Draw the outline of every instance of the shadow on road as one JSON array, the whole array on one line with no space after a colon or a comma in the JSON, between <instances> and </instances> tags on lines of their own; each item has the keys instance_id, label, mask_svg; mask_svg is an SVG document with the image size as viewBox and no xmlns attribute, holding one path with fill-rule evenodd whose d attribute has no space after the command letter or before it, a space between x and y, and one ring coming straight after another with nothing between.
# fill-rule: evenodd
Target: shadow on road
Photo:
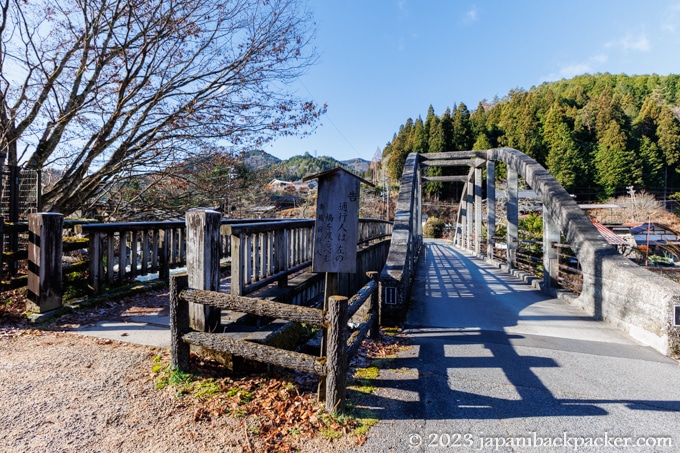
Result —
<instances>
[{"instance_id":1,"label":"shadow on road","mask_svg":"<svg viewBox=\"0 0 680 453\"><path fill-rule=\"evenodd\" d=\"M592 341L577 332L571 337L560 334L572 323L596 329L598 325L591 317L571 311L559 311L560 303L476 259L467 257L445 244L429 242L424 248L414 285L411 307L405 328L412 347L395 358L373 383L376 388L368 403L381 419L505 419L527 417L560 417L603 416L608 414L607 405L618 404L630 410L680 412L680 400L602 398L594 395L610 395L596 368L588 375L569 375L573 371L560 365L560 355L572 354L569 360L578 361L575 353L588 354L587 358L597 365L598 357L649 360L657 365L667 359L652 351L634 344L612 344L601 341ZM526 324L529 333L517 333Z\"/></svg>"}]
</instances>

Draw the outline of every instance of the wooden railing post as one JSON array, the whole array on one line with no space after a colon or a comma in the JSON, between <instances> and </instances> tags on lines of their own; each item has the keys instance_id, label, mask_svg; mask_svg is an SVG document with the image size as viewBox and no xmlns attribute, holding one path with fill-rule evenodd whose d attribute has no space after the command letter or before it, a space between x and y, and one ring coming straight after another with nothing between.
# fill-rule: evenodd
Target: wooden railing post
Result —
<instances>
[{"instance_id":1,"label":"wooden railing post","mask_svg":"<svg viewBox=\"0 0 680 453\"><path fill-rule=\"evenodd\" d=\"M217 291L219 287L219 235L221 215L217 211L199 209L186 212L186 226L187 248L186 256L188 280L189 288L213 291ZM193 329L204 332L215 331L220 323L220 309L206 305L196 304L190 304L189 308L190 324Z\"/></svg>"},{"instance_id":2,"label":"wooden railing post","mask_svg":"<svg viewBox=\"0 0 680 453\"><path fill-rule=\"evenodd\" d=\"M0 217L0 275L1 275L3 267L2 260L4 248L4 217Z\"/></svg>"},{"instance_id":3,"label":"wooden railing post","mask_svg":"<svg viewBox=\"0 0 680 453\"><path fill-rule=\"evenodd\" d=\"M103 289L103 279L104 275L103 268L103 253L102 246L103 246L101 233L95 232L91 232L88 234L89 238L89 247L88 251L89 259L89 278L92 289L95 294L100 294Z\"/></svg>"},{"instance_id":4,"label":"wooden railing post","mask_svg":"<svg viewBox=\"0 0 680 453\"><path fill-rule=\"evenodd\" d=\"M189 310L188 303L179 298L180 292L188 287L188 277L186 274L178 275L172 277L170 283L170 318L171 340L171 363L172 367L184 372L189 371L190 345L182 340L182 336L190 330Z\"/></svg>"},{"instance_id":5,"label":"wooden railing post","mask_svg":"<svg viewBox=\"0 0 680 453\"><path fill-rule=\"evenodd\" d=\"M56 213L37 213L29 215L28 274L28 298L34 309L41 313L58 308L62 306L62 264L63 244L62 240L63 226L63 215Z\"/></svg>"},{"instance_id":6,"label":"wooden railing post","mask_svg":"<svg viewBox=\"0 0 680 453\"><path fill-rule=\"evenodd\" d=\"M243 295L245 275L245 268L244 268L246 259L245 248L245 234L231 234L231 284L230 293L236 295Z\"/></svg>"},{"instance_id":7,"label":"wooden railing post","mask_svg":"<svg viewBox=\"0 0 680 453\"><path fill-rule=\"evenodd\" d=\"M343 412L345 404L345 395L347 364L347 298L343 296L331 296L328 300L328 321L329 327L327 333L327 369L325 398L326 410L331 413Z\"/></svg>"},{"instance_id":8,"label":"wooden railing post","mask_svg":"<svg viewBox=\"0 0 680 453\"><path fill-rule=\"evenodd\" d=\"M163 237L159 247L159 278L165 280L169 279L170 261L170 247L171 239L170 241L171 230L167 228L163 230Z\"/></svg>"},{"instance_id":9,"label":"wooden railing post","mask_svg":"<svg viewBox=\"0 0 680 453\"><path fill-rule=\"evenodd\" d=\"M289 246L287 238L287 229L276 230L275 237L276 273L285 270L288 266ZM284 275L278 282L278 287L286 287L288 282L288 276Z\"/></svg>"}]
</instances>

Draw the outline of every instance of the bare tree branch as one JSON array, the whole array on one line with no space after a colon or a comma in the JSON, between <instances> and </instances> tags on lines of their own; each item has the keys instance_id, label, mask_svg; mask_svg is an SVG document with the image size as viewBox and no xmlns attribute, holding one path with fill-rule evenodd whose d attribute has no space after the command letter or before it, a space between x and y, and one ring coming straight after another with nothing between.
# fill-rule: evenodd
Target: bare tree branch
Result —
<instances>
[{"instance_id":1,"label":"bare tree branch","mask_svg":"<svg viewBox=\"0 0 680 453\"><path fill-rule=\"evenodd\" d=\"M296 0L66 0L54 3L49 0L4 0L2 7L0 62L2 73L0 97L0 146L16 161L18 145L29 150L25 167L39 169L58 162L62 176L44 196L44 207L68 214L126 175L137 174L178 162L214 146L229 151L259 146L277 136L306 133L326 109L297 98L287 85L315 61L310 16Z\"/></svg>"}]
</instances>

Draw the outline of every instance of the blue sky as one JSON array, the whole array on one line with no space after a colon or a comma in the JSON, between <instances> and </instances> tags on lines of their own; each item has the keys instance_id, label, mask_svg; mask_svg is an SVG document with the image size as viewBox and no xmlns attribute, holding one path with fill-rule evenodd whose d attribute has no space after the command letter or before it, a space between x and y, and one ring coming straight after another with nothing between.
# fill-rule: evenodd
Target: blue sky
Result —
<instances>
[{"instance_id":1,"label":"blue sky","mask_svg":"<svg viewBox=\"0 0 680 453\"><path fill-rule=\"evenodd\" d=\"M425 117L430 104L439 116L447 108L463 101L472 111L480 101L503 97L513 88L529 89L542 83L587 73L680 74L680 1L642 0L547 0L543 1L519 0L472 1L456 0L309 0L317 31L314 43L321 58L294 86L299 96L328 104L328 111L314 133L309 137L280 139L265 147L265 151L283 159L307 152L343 160L359 157L370 160L378 148L383 149L407 118Z\"/></svg>"}]
</instances>

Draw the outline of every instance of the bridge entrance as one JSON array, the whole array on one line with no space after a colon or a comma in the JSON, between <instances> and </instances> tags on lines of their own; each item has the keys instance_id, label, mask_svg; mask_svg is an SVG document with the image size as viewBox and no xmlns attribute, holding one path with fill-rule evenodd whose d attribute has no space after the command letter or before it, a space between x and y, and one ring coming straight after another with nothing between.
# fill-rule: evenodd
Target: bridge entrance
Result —
<instances>
[{"instance_id":1,"label":"bridge entrance","mask_svg":"<svg viewBox=\"0 0 680 453\"><path fill-rule=\"evenodd\" d=\"M381 274L383 319L403 320L407 313L415 271L422 244L422 204L421 185L429 181L465 183L456 224L455 246L493 262L496 237L496 213L495 162L503 162L507 170L506 232L504 239L507 252L506 271L513 271L517 266L518 224L518 179L523 178L540 199L544 226L541 263L543 270L542 290L551 296L556 294L557 271L559 267L557 245L564 243L570 247L581 266L583 282L580 293L570 298L573 305L595 320L604 320L638 340L667 355L680 353L680 326L675 325L673 315L676 305L680 304L680 285L641 268L622 256L602 236L565 189L536 161L516 150L507 148L497 148L484 151L462 151L426 154L410 154L405 163L394 222L392 244L386 265ZM423 168L436 167L466 166L470 169L467 176L427 177L423 175Z\"/></svg>"}]
</instances>

